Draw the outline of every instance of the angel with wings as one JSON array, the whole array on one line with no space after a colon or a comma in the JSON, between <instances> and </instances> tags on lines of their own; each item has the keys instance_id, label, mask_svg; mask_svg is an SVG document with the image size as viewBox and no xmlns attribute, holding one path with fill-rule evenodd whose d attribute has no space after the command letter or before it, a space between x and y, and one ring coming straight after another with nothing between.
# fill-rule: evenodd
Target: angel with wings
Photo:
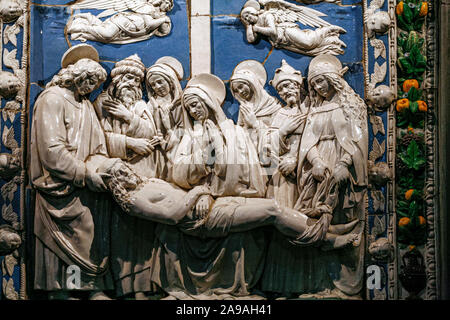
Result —
<instances>
[{"instance_id":1,"label":"angel with wings","mask_svg":"<svg viewBox=\"0 0 450 320\"><path fill-rule=\"evenodd\" d=\"M372 38L377 34L382 34L386 33L389 29L391 24L391 18L388 12L380 10L384 4L385 0L372 0L364 16L364 20L366 25L369 37Z\"/></svg>"},{"instance_id":2,"label":"angel with wings","mask_svg":"<svg viewBox=\"0 0 450 320\"><path fill-rule=\"evenodd\" d=\"M146 40L154 35L159 36L165 36L169 34L171 29L171 19L166 15L173 7L173 0L78 0L70 7L73 9L84 9L103 10L100 14L96 16L90 13L78 13L68 22L67 31L71 36L71 40L79 40L83 42L88 40L106 43L121 44L131 43ZM107 17L104 21L100 19Z\"/></svg>"},{"instance_id":3,"label":"angel with wings","mask_svg":"<svg viewBox=\"0 0 450 320\"><path fill-rule=\"evenodd\" d=\"M347 32L341 27L332 25L321 18L327 15L319 11L302 6L293 4L283 0L249 0L244 5L240 15L242 21L246 28L246 34L248 42L253 43L258 40L259 35L266 36L272 45L276 48L284 49L298 53L313 56L326 53L336 55L344 53L345 43L339 39L340 34ZM297 23L299 23L316 29L301 29Z\"/></svg>"}]
</instances>

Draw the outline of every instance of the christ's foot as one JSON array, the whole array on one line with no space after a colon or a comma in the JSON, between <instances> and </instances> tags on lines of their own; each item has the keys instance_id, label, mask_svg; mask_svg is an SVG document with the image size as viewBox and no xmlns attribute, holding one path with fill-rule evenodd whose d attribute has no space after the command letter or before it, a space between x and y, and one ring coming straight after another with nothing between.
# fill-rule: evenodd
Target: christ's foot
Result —
<instances>
[{"instance_id":1,"label":"christ's foot","mask_svg":"<svg viewBox=\"0 0 450 320\"><path fill-rule=\"evenodd\" d=\"M328 236L326 240L328 241L325 244L320 247L324 251L328 251L330 250L343 248L353 243L358 237L358 235L353 233L343 235L335 236Z\"/></svg>"},{"instance_id":2,"label":"christ's foot","mask_svg":"<svg viewBox=\"0 0 450 320\"><path fill-rule=\"evenodd\" d=\"M351 231L356 225L359 221L360 220L355 220L351 222L346 224L342 224L330 225L328 231L330 233L338 235L342 235L347 233Z\"/></svg>"}]
</instances>

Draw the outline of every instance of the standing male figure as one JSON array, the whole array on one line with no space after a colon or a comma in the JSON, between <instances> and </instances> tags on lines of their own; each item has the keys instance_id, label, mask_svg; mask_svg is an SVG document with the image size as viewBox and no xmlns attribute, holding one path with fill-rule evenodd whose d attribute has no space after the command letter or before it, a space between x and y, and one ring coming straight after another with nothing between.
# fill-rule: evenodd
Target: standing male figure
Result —
<instances>
[{"instance_id":1,"label":"standing male figure","mask_svg":"<svg viewBox=\"0 0 450 320\"><path fill-rule=\"evenodd\" d=\"M147 105L142 99L142 82L144 78L146 69L140 58L135 54L116 63L111 72L112 81L108 88L95 100L95 106L105 133L109 156L113 158L119 158L129 164L138 175L149 178L157 177L162 166L158 163L162 157L155 148L160 141L153 117ZM146 221L141 221L136 218L125 215L119 206L115 205L112 218L111 231L113 235L111 242L111 251L112 269L118 296L134 294L137 299L144 299L146 292L152 291L150 270L154 235L154 223Z\"/></svg>"},{"instance_id":2,"label":"standing male figure","mask_svg":"<svg viewBox=\"0 0 450 320\"><path fill-rule=\"evenodd\" d=\"M40 290L51 291L50 298L65 299L70 297L70 290L91 291L90 299L103 299L107 298L102 291L112 289L111 279L105 275L108 271L109 241L105 241L109 236L109 199L106 194L93 194L92 190L98 192L106 191L106 187L96 169L107 157L106 141L94 109L88 98L90 93L106 80L107 73L98 62L99 58L97 51L89 45L79 45L67 50L62 59L62 69L47 86L37 100L34 107L31 140L31 155L30 170L31 182L36 189L35 218L36 252L34 288ZM80 280L69 283L70 270L76 269L80 269Z\"/></svg>"}]
</instances>

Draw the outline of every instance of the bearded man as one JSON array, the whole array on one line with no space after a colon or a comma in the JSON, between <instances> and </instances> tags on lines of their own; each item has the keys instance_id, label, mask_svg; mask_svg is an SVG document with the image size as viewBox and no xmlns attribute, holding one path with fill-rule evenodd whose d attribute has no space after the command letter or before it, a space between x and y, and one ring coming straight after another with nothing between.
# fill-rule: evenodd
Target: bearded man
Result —
<instances>
[{"instance_id":1,"label":"bearded man","mask_svg":"<svg viewBox=\"0 0 450 320\"><path fill-rule=\"evenodd\" d=\"M146 69L140 58L136 54L121 61L117 62L111 73L112 81L106 91L99 95L94 104L105 132L109 155L115 158L119 158L130 164L133 169L140 175L151 178L157 175L157 167L154 159L151 155L154 148L159 142L155 123L146 103L142 99L142 83Z\"/></svg>"},{"instance_id":2,"label":"bearded man","mask_svg":"<svg viewBox=\"0 0 450 320\"><path fill-rule=\"evenodd\" d=\"M116 63L111 72L112 81L107 90L100 94L94 103L105 133L109 156L113 158L119 158L132 167L135 172L144 177L152 178L158 175L158 171L161 167L157 162L162 158L155 147L160 142L153 117L146 104L142 99L142 84L145 74L146 68L137 55L133 55ZM140 221L134 217L125 215L120 207L115 205L113 211L111 231L114 236L111 240L111 250L112 270L118 296L133 294L136 299L144 299L146 292L152 291L152 285L150 281L150 272L154 233L154 223L145 221Z\"/></svg>"},{"instance_id":3,"label":"bearded man","mask_svg":"<svg viewBox=\"0 0 450 320\"><path fill-rule=\"evenodd\" d=\"M79 45L67 50L62 59L62 69L52 80L40 95L34 106L31 139L30 179L36 191L34 231L36 236L34 289L50 292L50 298L61 299L70 299L74 290L89 291L93 300L107 298L102 291L112 289L112 280L106 276L108 269L109 241L103 241L109 238L109 199L106 194L92 194L107 190L101 177L96 171L98 166L107 159L106 141L95 111L88 97L106 79L107 73L100 65L97 51L89 45ZM80 273L79 281L68 281L74 270L79 269Z\"/></svg>"}]
</instances>

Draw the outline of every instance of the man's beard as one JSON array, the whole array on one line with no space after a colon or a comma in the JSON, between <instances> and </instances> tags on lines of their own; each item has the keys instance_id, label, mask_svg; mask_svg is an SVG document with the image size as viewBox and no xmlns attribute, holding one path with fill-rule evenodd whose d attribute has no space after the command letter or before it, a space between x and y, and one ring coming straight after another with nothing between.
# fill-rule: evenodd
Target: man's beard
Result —
<instances>
[{"instance_id":1,"label":"man's beard","mask_svg":"<svg viewBox=\"0 0 450 320\"><path fill-rule=\"evenodd\" d=\"M120 100L125 106L129 106L133 105L136 101L141 99L142 97L142 92L140 88L132 86L126 83L120 84L119 82L119 84L116 91L116 98Z\"/></svg>"}]
</instances>

